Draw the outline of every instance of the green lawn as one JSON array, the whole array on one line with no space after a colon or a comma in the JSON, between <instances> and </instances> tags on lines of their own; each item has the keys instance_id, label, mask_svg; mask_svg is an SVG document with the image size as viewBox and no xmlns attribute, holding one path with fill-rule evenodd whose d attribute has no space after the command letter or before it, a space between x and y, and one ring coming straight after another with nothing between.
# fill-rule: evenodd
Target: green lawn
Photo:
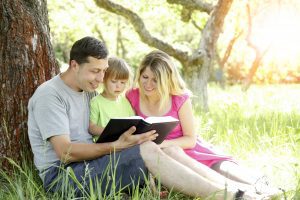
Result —
<instances>
[{"instance_id":1,"label":"green lawn","mask_svg":"<svg viewBox=\"0 0 300 200\"><path fill-rule=\"evenodd\" d=\"M270 86L251 86L248 92L243 93L239 86L227 87L225 91L215 86L209 86L209 97L210 113L202 113L195 111L198 133L201 137L214 144L222 150L234 156L239 162L247 167L264 172L271 179L275 186L283 188L288 191L288 199L300 199L300 105L299 101L300 97L300 85L275 85ZM15 170L15 174L9 176L1 171L0 180L0 199L61 199L61 194L57 194L50 196L43 191L39 178L31 165L26 165ZM136 191L131 199L158 199L158 195L152 195L149 188L140 191ZM187 197L177 193L171 193L168 199L187 199ZM115 193L114 196L105 199L127 199ZM196 109L198 105L196 98L192 100ZM93 199L91 196L86 199Z\"/></svg>"},{"instance_id":2,"label":"green lawn","mask_svg":"<svg viewBox=\"0 0 300 200\"><path fill-rule=\"evenodd\" d=\"M272 85L268 86L252 86L245 94L238 85L222 90L217 87L209 87L209 95L210 113L203 115L197 115L200 126L199 131L202 136L237 158L242 163L248 167L262 171L269 176L276 186L289 190L294 190L299 182L300 178L300 105L299 101L300 97L300 85Z\"/></svg>"}]
</instances>

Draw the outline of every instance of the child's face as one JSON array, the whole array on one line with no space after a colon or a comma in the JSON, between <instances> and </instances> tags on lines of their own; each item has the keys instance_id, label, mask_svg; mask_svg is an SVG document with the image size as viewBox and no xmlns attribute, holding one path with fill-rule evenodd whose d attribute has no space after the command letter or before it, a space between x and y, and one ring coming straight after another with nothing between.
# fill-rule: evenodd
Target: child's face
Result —
<instances>
[{"instance_id":1,"label":"child's face","mask_svg":"<svg viewBox=\"0 0 300 200\"><path fill-rule=\"evenodd\" d=\"M106 95L111 98L116 98L121 94L123 93L126 87L128 80L126 79L118 79L110 78L106 81L105 86L106 86L105 89Z\"/></svg>"}]
</instances>

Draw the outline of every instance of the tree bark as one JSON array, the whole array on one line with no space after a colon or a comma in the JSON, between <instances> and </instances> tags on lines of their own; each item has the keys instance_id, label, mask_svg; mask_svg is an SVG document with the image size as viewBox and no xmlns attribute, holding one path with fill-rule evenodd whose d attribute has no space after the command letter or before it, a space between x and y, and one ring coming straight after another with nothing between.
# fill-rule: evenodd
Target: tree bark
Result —
<instances>
[{"instance_id":1,"label":"tree bark","mask_svg":"<svg viewBox=\"0 0 300 200\"><path fill-rule=\"evenodd\" d=\"M213 60L215 59L215 52L216 44L224 24L224 20L231 7L233 0L219 0L217 4L214 8L202 32L202 35L198 50L194 51L192 58L185 69L184 75L188 83L188 84L199 98L202 103L202 110L207 111L209 110L208 101L207 85L210 73L209 73L211 68L213 64ZM196 61L203 57L201 64Z\"/></svg>"},{"instance_id":2,"label":"tree bark","mask_svg":"<svg viewBox=\"0 0 300 200\"><path fill-rule=\"evenodd\" d=\"M38 85L46 81L59 72L59 70L50 41L48 16L47 9L47 4L46 0L35 1L33 0L2 0L0 6L0 77L1 81L0 96L0 125L0 158L1 168L7 167L7 163L4 157L12 158L16 161L22 161L25 155L31 155L30 147L27 132L27 106L29 98L31 97Z\"/></svg>"}]
</instances>

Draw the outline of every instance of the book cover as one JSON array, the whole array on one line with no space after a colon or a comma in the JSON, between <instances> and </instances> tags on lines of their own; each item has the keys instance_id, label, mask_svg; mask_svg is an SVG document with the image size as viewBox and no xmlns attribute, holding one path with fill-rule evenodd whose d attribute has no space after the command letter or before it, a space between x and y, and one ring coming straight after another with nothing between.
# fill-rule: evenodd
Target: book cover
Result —
<instances>
[{"instance_id":1,"label":"book cover","mask_svg":"<svg viewBox=\"0 0 300 200\"><path fill-rule=\"evenodd\" d=\"M162 143L166 137L176 126L179 122L179 120L174 118L170 116L160 117L149 117L145 119L141 117L137 116L132 116L134 117L122 118L112 118L109 122L105 128L96 143L112 142L118 139L120 135L127 131L130 127L135 126L137 130L132 134L139 134L144 133L151 130L155 130L158 134L157 138L152 142L154 142L158 144Z\"/></svg>"}]
</instances>

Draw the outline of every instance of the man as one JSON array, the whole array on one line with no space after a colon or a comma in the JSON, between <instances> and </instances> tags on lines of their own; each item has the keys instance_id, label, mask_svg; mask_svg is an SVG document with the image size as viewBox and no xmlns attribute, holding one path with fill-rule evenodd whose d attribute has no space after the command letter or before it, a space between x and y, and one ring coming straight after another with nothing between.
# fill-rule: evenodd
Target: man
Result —
<instances>
[{"instance_id":1,"label":"man","mask_svg":"<svg viewBox=\"0 0 300 200\"><path fill-rule=\"evenodd\" d=\"M224 189L223 185L214 184L200 176L192 170L165 154L153 141L157 136L154 130L134 136L135 126L131 128L122 134L118 140L110 143L92 143L92 136L88 133L89 113L89 100L96 95L95 90L102 83L105 72L108 66L108 51L103 43L92 37L84 37L73 44L70 54L69 69L39 86L29 102L28 109L29 113L28 124L28 133L34 157L34 161L46 190L57 191L66 185L60 175L72 168L77 180L70 178L67 184L75 189L76 195L80 196L89 191L91 182L95 188L101 178L101 191L107 194L111 191L112 175L115 179L116 191L126 186L142 184L149 170L153 175L160 178L162 183L168 187L175 189L192 196L206 196L214 192ZM233 193L228 190L228 195L232 197ZM114 170L106 170L112 165ZM172 147L169 152L172 153Z\"/></svg>"}]
</instances>

